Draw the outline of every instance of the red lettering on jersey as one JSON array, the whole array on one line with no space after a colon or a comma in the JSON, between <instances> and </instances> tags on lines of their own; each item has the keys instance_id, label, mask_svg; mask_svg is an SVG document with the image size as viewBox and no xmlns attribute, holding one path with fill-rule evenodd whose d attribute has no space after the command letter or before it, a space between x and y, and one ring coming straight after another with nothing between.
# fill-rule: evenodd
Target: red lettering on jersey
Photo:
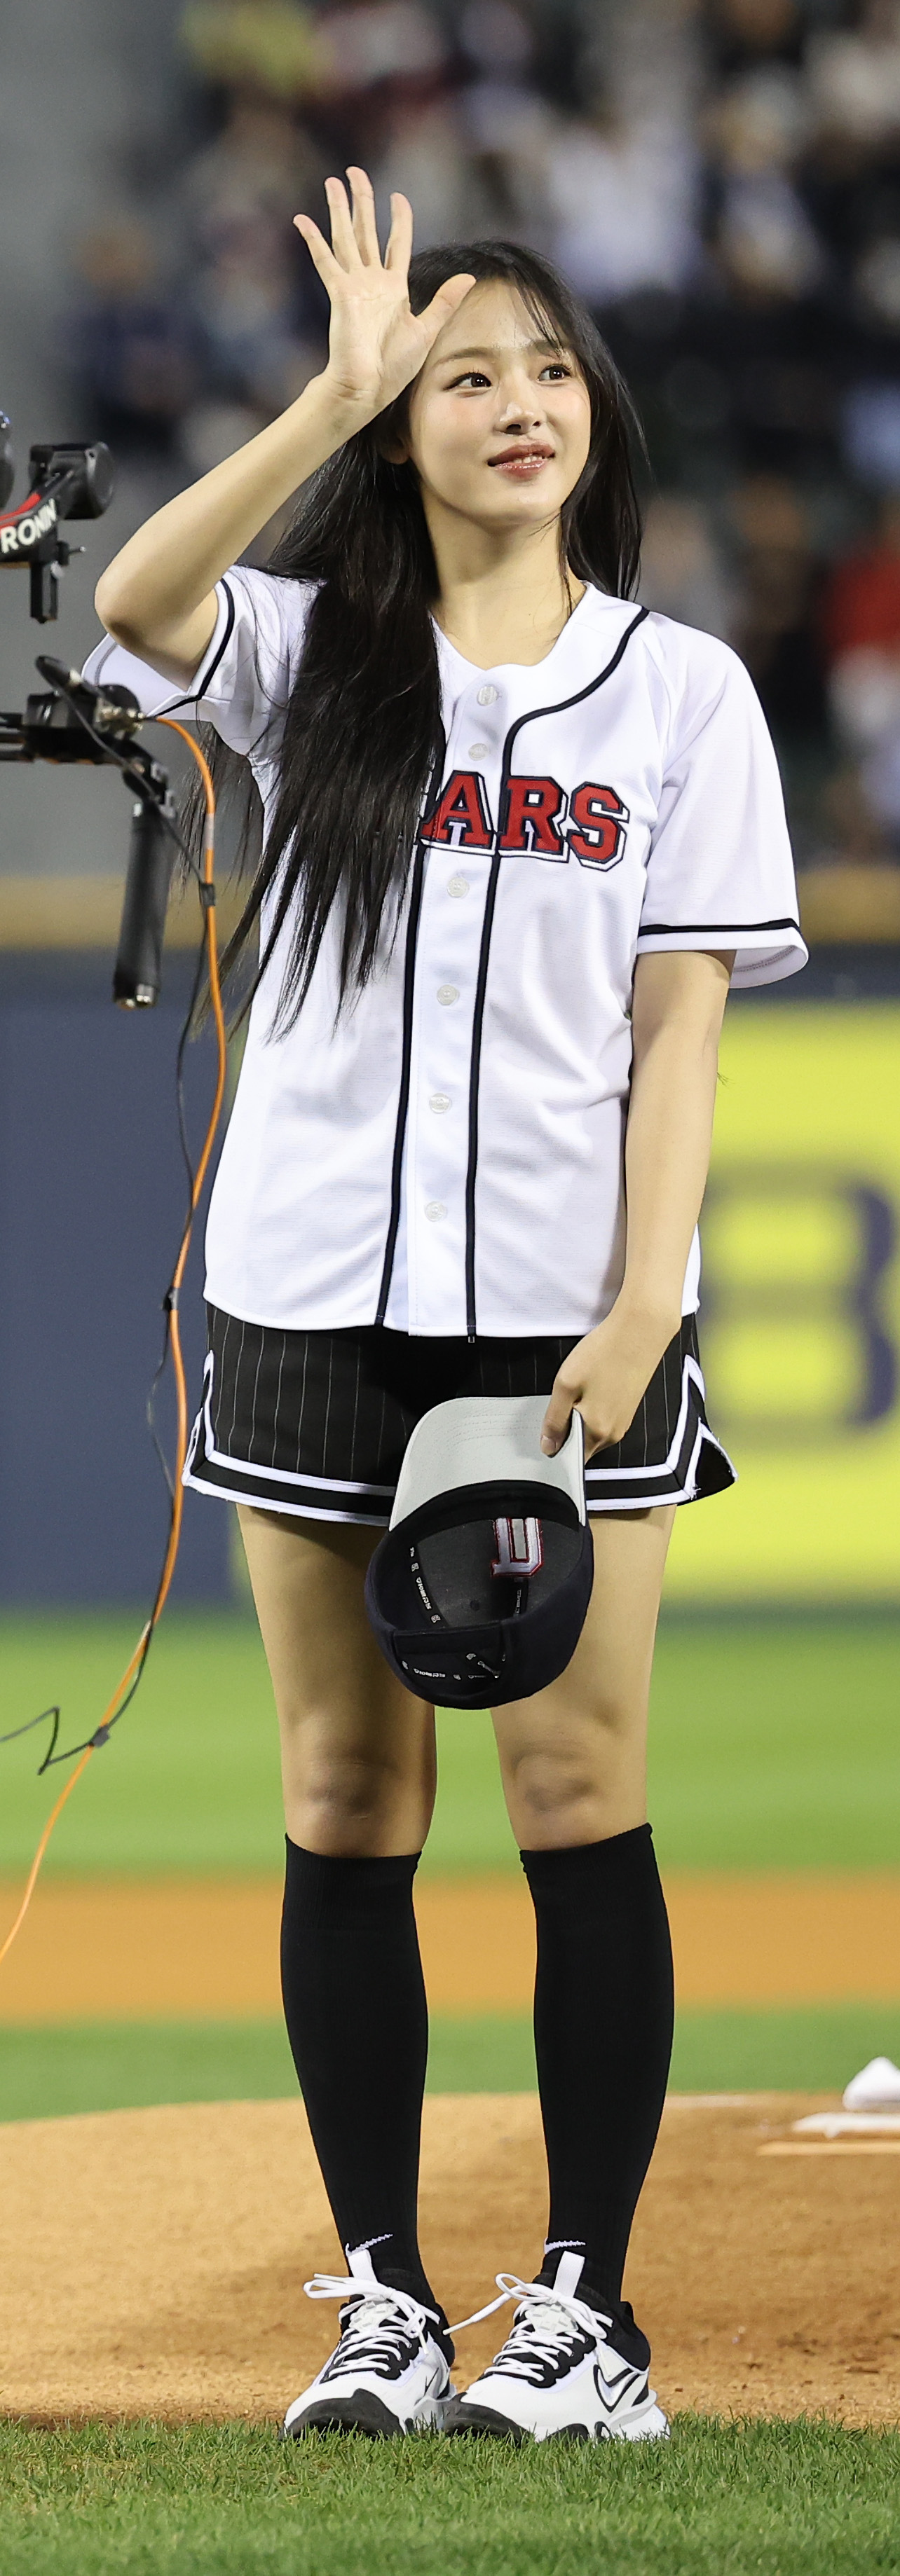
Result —
<instances>
[{"instance_id":1,"label":"red lettering on jersey","mask_svg":"<svg viewBox=\"0 0 900 2576\"><path fill-rule=\"evenodd\" d=\"M565 862L568 854L557 827L565 809L565 796L557 781L551 777L511 776L506 783L500 845L504 853L527 852Z\"/></svg>"},{"instance_id":2,"label":"red lettering on jersey","mask_svg":"<svg viewBox=\"0 0 900 2576\"><path fill-rule=\"evenodd\" d=\"M456 770L452 775L422 827L421 837L428 842L457 848L488 849L492 846L492 830L482 780L477 774Z\"/></svg>"},{"instance_id":3,"label":"red lettering on jersey","mask_svg":"<svg viewBox=\"0 0 900 2576\"><path fill-rule=\"evenodd\" d=\"M607 868L616 863L623 853L626 825L630 818L628 809L612 788L588 782L580 786L573 794L570 803L570 821L569 844L583 866Z\"/></svg>"}]
</instances>

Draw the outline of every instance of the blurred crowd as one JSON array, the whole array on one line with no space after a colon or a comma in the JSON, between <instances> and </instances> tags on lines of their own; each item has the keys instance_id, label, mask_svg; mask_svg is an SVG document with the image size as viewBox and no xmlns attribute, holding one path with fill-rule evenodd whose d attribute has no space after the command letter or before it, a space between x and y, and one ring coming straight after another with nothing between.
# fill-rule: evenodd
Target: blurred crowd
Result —
<instances>
[{"instance_id":1,"label":"blurred crowd","mask_svg":"<svg viewBox=\"0 0 900 2576\"><path fill-rule=\"evenodd\" d=\"M303 209L323 220L323 177L357 159L371 171L383 226L392 188L412 198L418 244L496 234L526 241L558 261L595 312L635 392L650 451L642 597L652 606L727 638L747 661L773 728L785 776L807 924L812 938L900 939L900 0L456 0L185 0L172 59L172 120L153 171L125 172L119 194L77 244L62 337L64 362L87 390L96 430L122 455L170 455L174 480L205 470L291 401L324 359L327 303L291 216Z\"/></svg>"}]
</instances>

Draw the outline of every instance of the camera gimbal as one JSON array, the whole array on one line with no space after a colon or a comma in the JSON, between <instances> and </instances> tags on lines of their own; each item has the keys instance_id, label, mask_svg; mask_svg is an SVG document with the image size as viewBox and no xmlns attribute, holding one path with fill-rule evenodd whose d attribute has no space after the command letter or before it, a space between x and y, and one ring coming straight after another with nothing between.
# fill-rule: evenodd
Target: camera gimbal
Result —
<instances>
[{"instance_id":1,"label":"camera gimbal","mask_svg":"<svg viewBox=\"0 0 900 2576\"><path fill-rule=\"evenodd\" d=\"M162 943L177 833L167 773L135 736L145 719L137 701L121 686L99 691L51 655L38 655L35 666L50 688L28 696L24 714L0 711L0 762L106 763L118 767L135 800L121 930L113 978L113 999L125 1008L153 1005L160 991ZM99 517L109 507L116 476L112 456L105 444L38 443L29 448L29 495L12 510L5 509L15 478L9 419L0 412L0 567L28 566L30 582L30 615L42 625L57 618L59 581L73 553L84 551L59 537L59 522Z\"/></svg>"}]
</instances>

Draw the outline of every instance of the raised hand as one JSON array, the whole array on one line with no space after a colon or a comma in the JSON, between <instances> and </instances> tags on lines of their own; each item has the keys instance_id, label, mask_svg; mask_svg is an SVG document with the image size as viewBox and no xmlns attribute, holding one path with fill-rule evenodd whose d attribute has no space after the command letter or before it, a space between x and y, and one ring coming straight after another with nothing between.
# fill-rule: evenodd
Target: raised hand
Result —
<instances>
[{"instance_id":1,"label":"raised hand","mask_svg":"<svg viewBox=\"0 0 900 2576\"><path fill-rule=\"evenodd\" d=\"M392 224L383 263L376 228L373 188L365 170L350 166L351 202L342 181L332 176L325 183L331 226L331 246L314 220L302 213L294 218L328 294L331 306L327 381L339 399L365 417L373 417L388 406L419 371L439 333L475 281L471 274L459 273L440 288L422 314L412 315L408 293L408 271L412 246L413 212L405 195L391 195Z\"/></svg>"}]
</instances>

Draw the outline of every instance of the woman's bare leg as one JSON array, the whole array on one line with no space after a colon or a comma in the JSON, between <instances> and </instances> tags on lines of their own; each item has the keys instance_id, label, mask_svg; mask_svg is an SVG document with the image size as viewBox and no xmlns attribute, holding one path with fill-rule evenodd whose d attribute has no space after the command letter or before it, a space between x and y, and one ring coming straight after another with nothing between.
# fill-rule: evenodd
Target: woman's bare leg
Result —
<instances>
[{"instance_id":1,"label":"woman's bare leg","mask_svg":"<svg viewBox=\"0 0 900 2576\"><path fill-rule=\"evenodd\" d=\"M646 1737L649 1690L657 1619L674 1505L642 1512L593 1516L594 1582L587 1618L572 1661L557 1681L535 1695L495 1711L494 1721L508 1812L519 1847L530 1850L563 1848L592 1843L642 1824L646 1819Z\"/></svg>"},{"instance_id":2,"label":"woman's bare leg","mask_svg":"<svg viewBox=\"0 0 900 2576\"><path fill-rule=\"evenodd\" d=\"M363 1585L368 1561L382 1531L348 1524L301 1520L238 1505L238 1515L279 1721L286 1826L292 1842L309 1851L337 1857L371 1857L420 1851L431 1820L436 1782L434 1712L397 1682L378 1649L364 1610Z\"/></svg>"}]
</instances>

